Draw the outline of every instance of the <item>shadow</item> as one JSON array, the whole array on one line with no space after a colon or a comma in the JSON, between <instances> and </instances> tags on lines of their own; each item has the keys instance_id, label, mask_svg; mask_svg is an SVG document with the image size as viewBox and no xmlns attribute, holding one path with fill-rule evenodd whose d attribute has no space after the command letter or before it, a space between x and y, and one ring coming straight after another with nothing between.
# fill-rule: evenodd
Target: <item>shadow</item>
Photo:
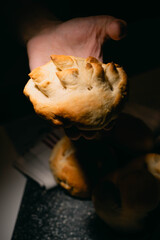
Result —
<instances>
[{"instance_id":1,"label":"shadow","mask_svg":"<svg viewBox=\"0 0 160 240\"><path fill-rule=\"evenodd\" d=\"M127 233L118 231L111 228L105 224L96 214L89 220L88 225L88 229L90 229L89 235L92 240L141 240L146 239L144 240L151 239L152 230L151 226L150 228L146 228L139 232Z\"/></svg>"}]
</instances>

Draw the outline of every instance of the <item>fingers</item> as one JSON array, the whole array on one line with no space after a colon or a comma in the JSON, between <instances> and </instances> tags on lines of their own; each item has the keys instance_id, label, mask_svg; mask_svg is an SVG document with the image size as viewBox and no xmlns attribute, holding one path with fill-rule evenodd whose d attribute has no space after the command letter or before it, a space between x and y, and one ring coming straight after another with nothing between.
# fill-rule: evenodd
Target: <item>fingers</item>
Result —
<instances>
[{"instance_id":1,"label":"fingers","mask_svg":"<svg viewBox=\"0 0 160 240\"><path fill-rule=\"evenodd\" d=\"M72 126L73 127L65 128L64 130L67 136L72 140L78 140L79 139L81 135L80 132L76 127Z\"/></svg>"},{"instance_id":2,"label":"fingers","mask_svg":"<svg viewBox=\"0 0 160 240\"><path fill-rule=\"evenodd\" d=\"M81 134L85 139L90 140L95 139L97 137L98 133L98 131L84 131L82 132L81 133Z\"/></svg>"},{"instance_id":3,"label":"fingers","mask_svg":"<svg viewBox=\"0 0 160 240\"><path fill-rule=\"evenodd\" d=\"M110 132L115 125L116 123L116 119L115 119L111 121L106 127L101 130L89 130L91 131L84 130L84 131L79 129L76 127L72 125L68 125L68 127L64 128L64 130L67 136L72 140L77 140L81 137L86 138L84 139L91 140L97 138L101 133L104 134L104 132Z\"/></svg>"},{"instance_id":4,"label":"fingers","mask_svg":"<svg viewBox=\"0 0 160 240\"><path fill-rule=\"evenodd\" d=\"M98 131L84 131L80 130L77 128L73 126L69 128L66 128L64 129L67 136L72 140L78 140L81 136L88 140L92 140L92 139L96 138L96 137L98 133Z\"/></svg>"}]
</instances>

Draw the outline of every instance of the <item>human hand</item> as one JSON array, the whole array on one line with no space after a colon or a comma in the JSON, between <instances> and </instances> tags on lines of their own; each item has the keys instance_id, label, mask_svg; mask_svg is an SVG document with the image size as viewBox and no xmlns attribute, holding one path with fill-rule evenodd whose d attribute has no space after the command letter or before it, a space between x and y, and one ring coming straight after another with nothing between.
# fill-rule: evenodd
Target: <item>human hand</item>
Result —
<instances>
[{"instance_id":1,"label":"human hand","mask_svg":"<svg viewBox=\"0 0 160 240\"><path fill-rule=\"evenodd\" d=\"M104 16L98 16L82 18L77 18L64 22L48 22L48 25L45 25L45 28L38 33L33 36L27 43L27 49L29 60L29 65L31 70L48 62L51 54L56 54L71 55L79 57L86 57L91 56L95 57L101 61L103 61L103 57L102 48L104 42L109 39L118 40L122 39L125 35L126 31L126 22L122 20L115 18L111 16ZM82 136L88 139L91 139L97 136L97 131L81 131L73 126L65 129L67 135L72 139L76 139Z\"/></svg>"},{"instance_id":2,"label":"human hand","mask_svg":"<svg viewBox=\"0 0 160 240\"><path fill-rule=\"evenodd\" d=\"M92 56L97 58L102 61L103 57L102 48L104 42L109 39L119 40L125 36L126 30L126 22L120 19L117 19L111 16L101 15L103 16L97 16L82 18L77 18L64 22L49 22L47 26L45 24L45 28L31 38L27 43L27 48L29 60L30 69L32 70L35 68L44 64L50 60L50 54L56 54L71 55L79 57L85 57Z\"/></svg>"}]
</instances>

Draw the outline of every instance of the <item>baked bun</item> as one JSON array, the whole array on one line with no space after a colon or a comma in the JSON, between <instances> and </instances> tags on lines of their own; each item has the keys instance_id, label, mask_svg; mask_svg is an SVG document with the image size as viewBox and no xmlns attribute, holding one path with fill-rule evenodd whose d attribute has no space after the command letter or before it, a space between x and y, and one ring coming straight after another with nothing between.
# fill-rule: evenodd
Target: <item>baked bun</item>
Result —
<instances>
[{"instance_id":1,"label":"baked bun","mask_svg":"<svg viewBox=\"0 0 160 240\"><path fill-rule=\"evenodd\" d=\"M56 55L52 55L51 60L46 64L33 70L29 75L31 79L29 80L24 89L24 94L29 98L33 105L36 112L52 122L53 124L58 125L75 124L80 130L96 130L101 129L107 125L110 121L116 117L120 110L126 95L127 89L127 77L125 71L119 65L112 63L104 64L100 62L94 57L82 58L72 56Z\"/></svg>"},{"instance_id":2,"label":"baked bun","mask_svg":"<svg viewBox=\"0 0 160 240\"><path fill-rule=\"evenodd\" d=\"M79 197L82 198L89 198L91 195L91 189L90 185L89 180L85 171L83 164L78 158L76 154L76 148L75 146L69 138L65 136L57 143L52 152L50 158L50 167L53 174L57 182L73 196Z\"/></svg>"},{"instance_id":3,"label":"baked bun","mask_svg":"<svg viewBox=\"0 0 160 240\"><path fill-rule=\"evenodd\" d=\"M157 207L160 201L160 155L151 153L135 159L131 162L125 167L121 169L119 169L105 177L102 181L100 181L93 192L93 196L92 197L95 208L97 215L102 219L110 226L115 229L127 232L128 231L135 231L142 230L145 225L145 221L148 214Z\"/></svg>"}]
</instances>

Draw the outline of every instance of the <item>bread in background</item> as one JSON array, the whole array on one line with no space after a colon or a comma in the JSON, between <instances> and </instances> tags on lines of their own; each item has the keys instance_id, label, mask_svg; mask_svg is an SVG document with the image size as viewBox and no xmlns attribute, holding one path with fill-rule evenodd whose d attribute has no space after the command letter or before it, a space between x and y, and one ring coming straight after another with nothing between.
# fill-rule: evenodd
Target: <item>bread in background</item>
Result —
<instances>
[{"instance_id":1,"label":"bread in background","mask_svg":"<svg viewBox=\"0 0 160 240\"><path fill-rule=\"evenodd\" d=\"M104 178L98 183L93 192L92 198L97 215L112 228L120 231L127 232L133 232L142 230L145 226L147 219L147 217L151 211L155 210L158 205L160 201L160 154L150 153L137 158L132 160L129 164L122 168L118 169Z\"/></svg>"}]
</instances>

